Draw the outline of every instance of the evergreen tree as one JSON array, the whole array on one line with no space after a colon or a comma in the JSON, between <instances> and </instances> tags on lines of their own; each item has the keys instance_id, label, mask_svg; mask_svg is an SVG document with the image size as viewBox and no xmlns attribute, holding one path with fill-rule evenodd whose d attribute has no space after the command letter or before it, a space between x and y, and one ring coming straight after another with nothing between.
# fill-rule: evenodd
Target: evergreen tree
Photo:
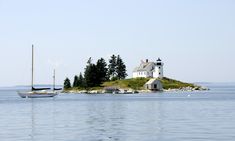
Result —
<instances>
[{"instance_id":1,"label":"evergreen tree","mask_svg":"<svg viewBox=\"0 0 235 141\"><path fill-rule=\"evenodd\" d=\"M97 73L96 72L97 76L97 81L96 79L97 85L99 85L103 82L109 79L108 78L107 71L108 73L107 65L104 59L102 58L98 60L96 65L97 71L96 69Z\"/></svg>"},{"instance_id":2,"label":"evergreen tree","mask_svg":"<svg viewBox=\"0 0 235 141\"><path fill-rule=\"evenodd\" d=\"M78 87L79 83L78 85L78 77L79 76L75 75L73 85L73 87Z\"/></svg>"},{"instance_id":3,"label":"evergreen tree","mask_svg":"<svg viewBox=\"0 0 235 141\"><path fill-rule=\"evenodd\" d=\"M66 78L64 82L64 89L68 89L71 88L71 84L69 78Z\"/></svg>"},{"instance_id":4,"label":"evergreen tree","mask_svg":"<svg viewBox=\"0 0 235 141\"><path fill-rule=\"evenodd\" d=\"M109 61L108 70L108 74L111 79L115 77L116 77L116 71L117 61L117 57L114 55L112 55L110 60Z\"/></svg>"},{"instance_id":5,"label":"evergreen tree","mask_svg":"<svg viewBox=\"0 0 235 141\"><path fill-rule=\"evenodd\" d=\"M86 66L84 75L85 81L86 86L89 87L93 87L97 86L97 77L96 75L97 69L95 64L93 64L91 59L90 57L87 63L87 66Z\"/></svg>"},{"instance_id":6,"label":"evergreen tree","mask_svg":"<svg viewBox=\"0 0 235 141\"><path fill-rule=\"evenodd\" d=\"M78 78L78 87L84 88L85 86L85 84L84 79L82 74L81 72Z\"/></svg>"},{"instance_id":7,"label":"evergreen tree","mask_svg":"<svg viewBox=\"0 0 235 141\"><path fill-rule=\"evenodd\" d=\"M126 71L126 67L123 61L120 56L119 54L117 57L117 64L116 69L117 77L120 81L120 79L125 79L127 75Z\"/></svg>"}]
</instances>

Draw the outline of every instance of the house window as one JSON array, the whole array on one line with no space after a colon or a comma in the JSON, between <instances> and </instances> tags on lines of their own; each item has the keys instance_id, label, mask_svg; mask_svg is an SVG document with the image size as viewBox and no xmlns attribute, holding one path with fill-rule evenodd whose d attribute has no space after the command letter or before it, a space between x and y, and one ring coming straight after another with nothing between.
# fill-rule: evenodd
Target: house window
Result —
<instances>
[{"instance_id":1,"label":"house window","mask_svg":"<svg viewBox=\"0 0 235 141\"><path fill-rule=\"evenodd\" d=\"M157 84L154 84L154 89L157 89Z\"/></svg>"},{"instance_id":2,"label":"house window","mask_svg":"<svg viewBox=\"0 0 235 141\"><path fill-rule=\"evenodd\" d=\"M161 69L161 67L158 68Z\"/></svg>"},{"instance_id":3,"label":"house window","mask_svg":"<svg viewBox=\"0 0 235 141\"><path fill-rule=\"evenodd\" d=\"M161 75L160 71L159 74L160 75Z\"/></svg>"}]
</instances>

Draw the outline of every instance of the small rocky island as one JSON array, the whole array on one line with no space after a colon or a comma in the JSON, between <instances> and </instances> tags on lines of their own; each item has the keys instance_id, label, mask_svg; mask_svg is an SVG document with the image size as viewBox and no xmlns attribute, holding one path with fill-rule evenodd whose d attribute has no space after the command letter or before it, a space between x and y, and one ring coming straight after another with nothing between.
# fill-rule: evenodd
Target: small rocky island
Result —
<instances>
[{"instance_id":1,"label":"small rocky island","mask_svg":"<svg viewBox=\"0 0 235 141\"><path fill-rule=\"evenodd\" d=\"M160 89L154 89L154 87L153 85L153 89L150 89L146 88L146 83L150 81L152 79L150 78L135 78L122 80L108 81L103 83L102 86L98 87L94 87L86 89L75 87L67 89L64 90L64 93L86 93L95 94L100 93L98 94L109 93L119 93L123 94L142 93L162 92L167 91L197 91L208 90L207 88L203 87L190 83L186 83L165 77L161 79L155 79L157 80L157 84L161 84ZM159 88L158 86L155 87ZM162 89L161 87L162 85Z\"/></svg>"},{"instance_id":2,"label":"small rocky island","mask_svg":"<svg viewBox=\"0 0 235 141\"><path fill-rule=\"evenodd\" d=\"M66 78L64 84L64 93L87 93L92 94L115 93L120 93L124 94L157 92L168 91L193 91L208 90L207 88L196 85L191 83L187 83L165 77L164 78L163 72L163 68L164 64L159 57L156 62L150 62L147 58L146 61L141 61L140 65L133 70L133 78L126 79L127 74L126 71L126 67L123 61L119 55L118 56L112 55L109 61L108 66L103 58L99 59L96 63L92 63L92 59L91 58L87 61L87 65L83 76L80 72L80 76L75 75L73 84L71 85L69 78Z\"/></svg>"}]
</instances>

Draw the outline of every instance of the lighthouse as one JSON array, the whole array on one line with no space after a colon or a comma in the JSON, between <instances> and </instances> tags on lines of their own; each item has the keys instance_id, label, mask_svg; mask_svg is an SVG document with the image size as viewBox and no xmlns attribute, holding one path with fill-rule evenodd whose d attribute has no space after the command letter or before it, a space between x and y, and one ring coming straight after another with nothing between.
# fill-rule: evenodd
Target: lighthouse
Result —
<instances>
[{"instance_id":1,"label":"lighthouse","mask_svg":"<svg viewBox=\"0 0 235 141\"><path fill-rule=\"evenodd\" d=\"M155 64L155 69L153 73L153 77L156 78L163 78L163 66L164 64L160 58L159 57Z\"/></svg>"}]
</instances>

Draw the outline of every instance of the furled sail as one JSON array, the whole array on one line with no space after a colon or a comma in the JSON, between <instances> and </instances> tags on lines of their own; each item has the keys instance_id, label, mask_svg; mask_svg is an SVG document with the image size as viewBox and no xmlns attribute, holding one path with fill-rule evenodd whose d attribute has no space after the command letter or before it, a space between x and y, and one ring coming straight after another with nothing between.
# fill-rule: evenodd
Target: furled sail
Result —
<instances>
[{"instance_id":1,"label":"furled sail","mask_svg":"<svg viewBox=\"0 0 235 141\"><path fill-rule=\"evenodd\" d=\"M52 89L56 91L57 90L62 90L62 88L56 88Z\"/></svg>"},{"instance_id":2,"label":"furled sail","mask_svg":"<svg viewBox=\"0 0 235 141\"><path fill-rule=\"evenodd\" d=\"M32 87L32 91L47 90L50 90L52 88L36 88Z\"/></svg>"}]
</instances>

